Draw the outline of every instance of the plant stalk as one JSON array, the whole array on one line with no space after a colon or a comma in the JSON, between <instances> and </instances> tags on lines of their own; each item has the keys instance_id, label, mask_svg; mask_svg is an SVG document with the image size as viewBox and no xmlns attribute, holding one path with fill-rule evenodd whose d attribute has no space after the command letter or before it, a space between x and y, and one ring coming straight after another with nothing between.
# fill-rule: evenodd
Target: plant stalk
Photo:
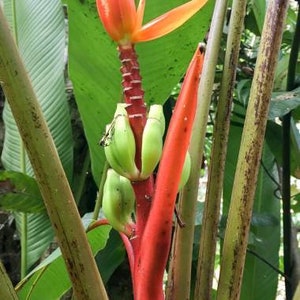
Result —
<instances>
[{"instance_id":1,"label":"plant stalk","mask_svg":"<svg viewBox=\"0 0 300 300\"><path fill-rule=\"evenodd\" d=\"M222 33L224 16L226 11L226 1L218 0L215 5L206 51L198 93L197 107L189 150L192 162L191 173L188 181L184 188L179 201L179 214L185 225L183 228L176 226L171 257L166 295L166 299L188 299L190 296L191 282L191 270L193 246L194 234L194 225L199 184L200 168L202 161L207 122L208 118L211 96L214 82L215 72L219 51L220 42Z\"/></svg>"},{"instance_id":2,"label":"plant stalk","mask_svg":"<svg viewBox=\"0 0 300 300\"><path fill-rule=\"evenodd\" d=\"M275 0L269 2L268 5L254 75L244 127L233 186L231 202L225 234L223 249L219 283L217 293L217 300L239 299L243 274L253 203L264 138L266 125L274 78L275 70L277 62L288 4L289 0Z\"/></svg>"},{"instance_id":3,"label":"plant stalk","mask_svg":"<svg viewBox=\"0 0 300 300\"><path fill-rule=\"evenodd\" d=\"M28 249L27 245L28 237L27 233L28 231L28 225L27 227L28 221L28 214L26 213L20 213L21 221L21 279L22 279L26 276L27 272L27 253Z\"/></svg>"},{"instance_id":4,"label":"plant stalk","mask_svg":"<svg viewBox=\"0 0 300 300\"><path fill-rule=\"evenodd\" d=\"M50 219L56 233L72 284L76 299L107 299L106 292L95 262L70 188L55 147L52 137L44 119L29 78L2 10L0 8L0 81L11 108L37 179Z\"/></svg>"},{"instance_id":5,"label":"plant stalk","mask_svg":"<svg viewBox=\"0 0 300 300\"><path fill-rule=\"evenodd\" d=\"M15 291L11 281L1 261L0 262L0 287L1 285L0 292L0 299L13 300L18 300L18 297Z\"/></svg>"},{"instance_id":6,"label":"plant stalk","mask_svg":"<svg viewBox=\"0 0 300 300\"><path fill-rule=\"evenodd\" d=\"M198 299L211 299L212 285L214 270L217 236L220 213L220 206L222 194L225 164L230 123L232 100L239 54L241 35L243 30L242 26L246 12L246 0L240 1L233 1L227 41L225 59L223 68L224 72L222 77L220 93L218 101L215 125L214 127L212 151L211 157L205 203L201 232L199 256L198 258L197 279L195 291L195 297Z\"/></svg>"},{"instance_id":7,"label":"plant stalk","mask_svg":"<svg viewBox=\"0 0 300 300\"><path fill-rule=\"evenodd\" d=\"M293 271L291 252L292 244L292 231L291 208L291 185L290 181L291 173L290 167L291 159L290 147L291 129L291 113L289 113L283 117L282 122L282 192L283 226L284 260L285 285L286 299L289 300L293 298L293 289L291 277ZM292 44L289 62L287 78L287 91L292 91L295 87L295 83L296 69L300 45L300 1L298 7L298 14L294 37Z\"/></svg>"},{"instance_id":8,"label":"plant stalk","mask_svg":"<svg viewBox=\"0 0 300 300\"><path fill-rule=\"evenodd\" d=\"M107 161L105 161L105 165L104 165L102 174L101 179L99 186L98 195L96 200L95 207L93 213L93 220L95 221L98 219L101 207L102 206L103 190L107 175L107 171L109 167L109 165Z\"/></svg>"}]
</instances>

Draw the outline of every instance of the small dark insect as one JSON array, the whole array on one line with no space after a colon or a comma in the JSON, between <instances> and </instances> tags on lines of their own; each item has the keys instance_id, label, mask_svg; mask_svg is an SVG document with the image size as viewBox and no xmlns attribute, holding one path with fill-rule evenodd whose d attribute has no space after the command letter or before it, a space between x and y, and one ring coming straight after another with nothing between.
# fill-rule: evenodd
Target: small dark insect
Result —
<instances>
[{"instance_id":1,"label":"small dark insect","mask_svg":"<svg viewBox=\"0 0 300 300\"><path fill-rule=\"evenodd\" d=\"M114 133L115 124L115 120L114 118L112 122L109 126L108 124L106 131L99 142L99 145L103 147L105 147L109 146L112 140Z\"/></svg>"},{"instance_id":2,"label":"small dark insect","mask_svg":"<svg viewBox=\"0 0 300 300\"><path fill-rule=\"evenodd\" d=\"M122 116L122 114L117 114L109 125L107 125L106 131L99 142L99 145L103 147L105 147L109 146L111 142L114 135L115 129L115 125L116 119L120 116Z\"/></svg>"},{"instance_id":3,"label":"small dark insect","mask_svg":"<svg viewBox=\"0 0 300 300\"><path fill-rule=\"evenodd\" d=\"M199 46L199 51L201 54L205 52L206 48L206 44L203 42L199 43L199 44L198 48Z\"/></svg>"}]
</instances>

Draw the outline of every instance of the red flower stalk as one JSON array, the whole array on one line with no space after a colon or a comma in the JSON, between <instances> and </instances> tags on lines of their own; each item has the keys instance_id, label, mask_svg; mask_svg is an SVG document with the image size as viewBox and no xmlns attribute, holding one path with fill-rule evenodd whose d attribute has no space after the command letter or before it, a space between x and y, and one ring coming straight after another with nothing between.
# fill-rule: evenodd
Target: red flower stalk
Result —
<instances>
[{"instance_id":1,"label":"red flower stalk","mask_svg":"<svg viewBox=\"0 0 300 300\"><path fill-rule=\"evenodd\" d=\"M186 75L168 130L156 180L154 196L151 209L141 242L141 247L138 256L135 261L135 280L137 284L135 288L136 295L136 299L142 300L155 299L163 299L162 282L170 247L173 215L180 177L190 140L193 122L197 104L197 94L198 84L203 62L204 55L202 47L195 52L195 53ZM176 165L176 170L173 169Z\"/></svg>"}]
</instances>

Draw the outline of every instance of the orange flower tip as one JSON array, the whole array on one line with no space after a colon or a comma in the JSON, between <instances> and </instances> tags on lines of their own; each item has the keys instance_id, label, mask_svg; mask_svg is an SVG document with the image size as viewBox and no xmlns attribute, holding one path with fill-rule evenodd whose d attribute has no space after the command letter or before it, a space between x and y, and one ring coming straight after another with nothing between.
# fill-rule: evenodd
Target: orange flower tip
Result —
<instances>
[{"instance_id":1,"label":"orange flower tip","mask_svg":"<svg viewBox=\"0 0 300 300\"><path fill-rule=\"evenodd\" d=\"M205 5L208 0L192 0L181 5L152 20L146 24L141 27L137 27L132 36L132 42L141 42L153 40L163 36L173 31L182 25L201 9Z\"/></svg>"},{"instance_id":2,"label":"orange flower tip","mask_svg":"<svg viewBox=\"0 0 300 300\"><path fill-rule=\"evenodd\" d=\"M96 0L97 10L101 21L105 29L112 39L119 43L127 43L130 39L130 37L136 26L137 18L137 14L134 0Z\"/></svg>"}]
</instances>

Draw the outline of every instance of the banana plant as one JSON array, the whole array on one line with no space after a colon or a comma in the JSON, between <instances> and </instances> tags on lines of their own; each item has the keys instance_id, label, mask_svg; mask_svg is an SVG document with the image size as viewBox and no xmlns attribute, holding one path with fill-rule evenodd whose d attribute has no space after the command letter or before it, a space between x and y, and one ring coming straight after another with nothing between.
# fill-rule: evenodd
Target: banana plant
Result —
<instances>
[{"instance_id":1,"label":"banana plant","mask_svg":"<svg viewBox=\"0 0 300 300\"><path fill-rule=\"evenodd\" d=\"M146 6L146 1L120 0L75 1L69 0L70 40L70 73L90 148L93 173L96 182L100 181L101 171L104 175L100 184L98 201L93 216L93 221L87 229L87 236L94 255L105 246L111 226L119 233L127 251L135 299L184 299L190 297L190 282L187 278L187 292L177 293L181 282L172 278L177 271L170 257L168 285L164 290L164 277L171 247L176 195L185 184L191 169L195 173L180 198L180 203L197 200L195 196L188 198L189 193L193 188L193 196L198 189L199 169L197 156L201 157L204 137L204 132L199 133L195 127L206 127L211 89L204 90L208 82L201 79L200 94L206 94L205 101L201 98L201 106L197 101L197 92L205 51L203 46L196 46L195 36L186 48L196 48L187 72L167 131L162 107L164 91L172 86L169 81L157 92L155 88L157 83L147 81L147 72L152 72L153 58L160 54L167 60L173 55L157 52L153 55L156 43L172 35L171 31L175 29L179 41L185 30L181 31L184 23L204 5L205 1L188 1L174 0L179 6L153 19L153 14L147 12L152 8ZM63 177L61 181L49 180L47 167L54 171L52 164L38 165L31 155L33 169L38 170L36 177L61 246L61 250L73 285L75 297L86 299L106 299L107 297L87 244L78 214L74 208L72 197ZM71 287L60 253L56 251L33 271L16 287L19 299L42 298L45 288L49 288L49 298L57 299ZM230 243L234 235L240 228L249 227L249 217L243 220L243 225L234 230L228 226L224 251L242 266L237 275L234 268L226 268L224 259L218 294L219 299L235 298L241 291L240 279L244 263L245 247L236 253ZM20 202L23 209L44 210L43 206L37 204L41 198L33 179L7 172L0 177L9 192L10 202L5 204L5 198L0 199L7 207L20 193L26 201L27 191L38 196L29 200L27 206ZM214 35L209 41L203 69L205 80L210 80L211 85L219 46L210 42L222 31L221 21L217 30L212 26L210 33ZM267 172L261 168L256 194L271 198L274 188ZM231 181L224 188L224 212L229 214L228 225L239 215L228 211L234 167L226 171L225 181ZM236 163L236 144L240 143L241 130L235 131L235 126L230 126L235 138L230 137L227 161ZM20 130L30 155L34 151L37 158L48 150L43 144L39 144L41 150L37 152L35 143L28 147L28 136L35 128L26 133L21 126ZM267 146L261 154L264 166L273 173L274 163L270 150ZM185 235L185 228L190 226L194 230L194 218L183 224L179 216L176 229ZM92 42L99 43L99 52L89 45L83 50L77 45L87 46L83 43L86 35L93 37ZM94 30L100 20L95 20L96 4L101 22L113 41L100 31ZM83 71L82 64L87 64L91 76L107 70L102 78L95 76L89 81ZM168 69L178 82L184 62L178 62L178 70ZM5 283L6 291L14 300L15 294L4 275L0 280ZM253 199L249 199L250 206L239 208L246 216L250 214ZM286 2L279 0L281 7L279 21L283 21ZM274 60L280 41L276 38L273 54L268 57ZM82 51L93 59L91 64L82 59ZM250 281L256 275L245 271L244 279ZM269 231L257 229L257 237L268 235ZM258 212L266 205L257 201L254 207ZM272 224L273 233L279 238L279 226ZM253 175L253 181L257 176L257 164L252 163ZM165 12L167 4L163 3L154 10ZM258 122L263 130L266 120L266 110L263 118ZM277 21L277 36L281 35L282 23ZM110 169L102 168L104 153ZM210 1L197 15L201 17L205 10L214 1ZM98 209L101 205L106 219L100 218ZM240 276L238 280L231 281L231 287L226 280L234 276ZM191 145L193 164L186 149ZM246 261L246 266L257 263L256 259ZM189 230L189 241L192 246L193 231ZM17 121L24 118L22 111L16 117ZM278 203L274 203L274 212L279 213ZM270 75L273 75L275 63L271 63ZM192 129L198 137L191 141ZM277 283L276 278L272 283L272 294ZM83 245L75 249L71 247L76 239L76 245ZM261 135L257 144L261 147L263 139ZM99 264L102 279L104 265ZM189 213L196 207L188 204ZM267 93L270 94L271 84L267 84ZM162 81L161 74L157 74L157 81ZM55 279L57 289L51 288ZM106 127L101 139L103 123ZM152 20L143 25L143 19ZM0 58L0 67L6 67ZM49 147L54 158L52 143ZM256 155L260 156L261 149L257 149ZM243 246L247 245L247 239L243 239ZM186 270L190 272L189 259ZM9 82L0 72L5 83ZM167 52L168 40L164 40ZM235 296L227 296L233 290ZM264 186L267 179L269 190ZM59 187L59 196L54 190ZM6 56L8 52L1 52L2 56ZM209 63L213 67L207 72ZM179 237L181 244L186 240ZM58 166L55 158L53 165ZM15 15L6 15L11 19ZM117 69L121 63L121 72ZM235 70L235 63L230 66ZM7 89L8 96L12 89ZM242 184L235 184L234 189ZM96 52L101 58L95 57Z\"/></svg>"},{"instance_id":2,"label":"banana plant","mask_svg":"<svg viewBox=\"0 0 300 300\"><path fill-rule=\"evenodd\" d=\"M142 25L146 1L141 0L136 8L134 1L119 1L115 2L97 0L97 5L99 16L106 30L112 39L117 42L121 67L124 104L119 104L113 120L100 143L104 145L106 157L110 165L120 176L124 176L131 181L134 192L132 196L136 201L135 224L130 219L131 210L124 209L128 203L122 194L123 184L109 169L104 189L103 209L109 222L122 236L128 254L132 277L134 294L136 299L164 299L163 288L163 278L171 242L172 223L176 197L180 183L180 179L184 164L186 160L197 103L197 90L203 62L204 50L202 46L197 47L185 77L166 136L166 139L162 150L162 141L165 128L162 107L151 106L148 115L146 106L137 56L134 44L158 38L179 27L201 8L207 1L190 1ZM156 179L152 176L159 159L160 163ZM179 170L175 174L171 171L176 163Z\"/></svg>"}]
</instances>

